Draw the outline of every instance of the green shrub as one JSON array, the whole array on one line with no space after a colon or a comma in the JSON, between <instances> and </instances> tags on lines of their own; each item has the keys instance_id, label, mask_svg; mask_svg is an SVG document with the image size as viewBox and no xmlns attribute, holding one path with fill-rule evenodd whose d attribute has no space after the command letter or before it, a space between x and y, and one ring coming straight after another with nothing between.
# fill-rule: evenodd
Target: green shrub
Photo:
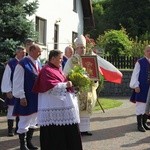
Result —
<instances>
[{"instance_id":1,"label":"green shrub","mask_svg":"<svg viewBox=\"0 0 150 150\"><path fill-rule=\"evenodd\" d=\"M97 41L96 41L100 48L102 48L104 51L105 55L122 56L127 55L129 56L131 52L132 46L132 40L130 40L125 30L125 29L122 28L121 30L110 30L105 32L104 35L101 36L101 34L98 38Z\"/></svg>"},{"instance_id":2,"label":"green shrub","mask_svg":"<svg viewBox=\"0 0 150 150\"><path fill-rule=\"evenodd\" d=\"M139 39L137 36L133 42L133 44L131 52L131 56L136 57L142 57L144 54L144 50L145 46L149 45L150 43L150 41L148 40L139 40Z\"/></svg>"}]
</instances>

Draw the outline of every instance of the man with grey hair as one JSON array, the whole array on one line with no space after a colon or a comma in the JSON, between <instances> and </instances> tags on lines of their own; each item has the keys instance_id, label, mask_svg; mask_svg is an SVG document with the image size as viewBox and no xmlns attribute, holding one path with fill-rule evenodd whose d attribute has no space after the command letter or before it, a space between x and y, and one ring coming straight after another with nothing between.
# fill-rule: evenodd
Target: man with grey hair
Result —
<instances>
[{"instance_id":1,"label":"man with grey hair","mask_svg":"<svg viewBox=\"0 0 150 150\"><path fill-rule=\"evenodd\" d=\"M74 54L74 50L72 46L70 45L65 48L65 52L63 56L62 65L62 69L63 69L68 59Z\"/></svg>"}]
</instances>

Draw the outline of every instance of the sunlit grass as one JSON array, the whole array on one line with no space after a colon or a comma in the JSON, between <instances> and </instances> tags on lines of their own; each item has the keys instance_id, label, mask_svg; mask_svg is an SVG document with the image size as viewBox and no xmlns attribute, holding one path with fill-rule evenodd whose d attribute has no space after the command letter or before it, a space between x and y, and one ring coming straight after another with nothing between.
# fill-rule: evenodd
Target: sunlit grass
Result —
<instances>
[{"instance_id":1,"label":"sunlit grass","mask_svg":"<svg viewBox=\"0 0 150 150\"><path fill-rule=\"evenodd\" d=\"M115 99L109 98L100 98L98 99L100 103L103 108L104 109L108 109L118 107L122 105L124 103L120 101ZM101 109L101 108L98 103L97 101L95 108L94 106L94 111L102 110Z\"/></svg>"}]
</instances>

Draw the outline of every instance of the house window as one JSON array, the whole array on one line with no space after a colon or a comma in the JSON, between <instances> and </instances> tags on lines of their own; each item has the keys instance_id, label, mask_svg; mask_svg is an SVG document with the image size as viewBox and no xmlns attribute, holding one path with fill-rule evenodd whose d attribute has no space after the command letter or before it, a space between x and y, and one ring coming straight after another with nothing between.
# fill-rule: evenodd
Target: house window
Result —
<instances>
[{"instance_id":1,"label":"house window","mask_svg":"<svg viewBox=\"0 0 150 150\"><path fill-rule=\"evenodd\" d=\"M73 0L73 11L76 12L77 12L77 1L75 0Z\"/></svg>"},{"instance_id":2,"label":"house window","mask_svg":"<svg viewBox=\"0 0 150 150\"><path fill-rule=\"evenodd\" d=\"M74 40L77 38L78 34L76 32L72 32L72 42L74 45Z\"/></svg>"},{"instance_id":3,"label":"house window","mask_svg":"<svg viewBox=\"0 0 150 150\"><path fill-rule=\"evenodd\" d=\"M46 45L46 27L47 21L45 19L38 17L36 17L36 30L38 33L38 40L39 44Z\"/></svg>"},{"instance_id":4,"label":"house window","mask_svg":"<svg viewBox=\"0 0 150 150\"><path fill-rule=\"evenodd\" d=\"M58 49L59 37L58 39L59 35L59 26L60 25L56 24L54 26L54 49Z\"/></svg>"}]
</instances>

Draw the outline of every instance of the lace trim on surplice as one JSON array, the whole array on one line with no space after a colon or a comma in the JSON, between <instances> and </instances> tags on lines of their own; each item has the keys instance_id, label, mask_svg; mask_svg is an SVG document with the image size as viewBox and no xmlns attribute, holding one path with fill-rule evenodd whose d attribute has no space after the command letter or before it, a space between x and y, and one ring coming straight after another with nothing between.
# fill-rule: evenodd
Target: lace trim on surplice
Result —
<instances>
[{"instance_id":1,"label":"lace trim on surplice","mask_svg":"<svg viewBox=\"0 0 150 150\"><path fill-rule=\"evenodd\" d=\"M58 125L67 125L71 124L78 123L80 122L79 115L76 110L76 109L72 107L68 107L66 108L57 108L53 109L55 108L39 109L38 112L38 123L40 126L53 125L51 124Z\"/></svg>"}]
</instances>

